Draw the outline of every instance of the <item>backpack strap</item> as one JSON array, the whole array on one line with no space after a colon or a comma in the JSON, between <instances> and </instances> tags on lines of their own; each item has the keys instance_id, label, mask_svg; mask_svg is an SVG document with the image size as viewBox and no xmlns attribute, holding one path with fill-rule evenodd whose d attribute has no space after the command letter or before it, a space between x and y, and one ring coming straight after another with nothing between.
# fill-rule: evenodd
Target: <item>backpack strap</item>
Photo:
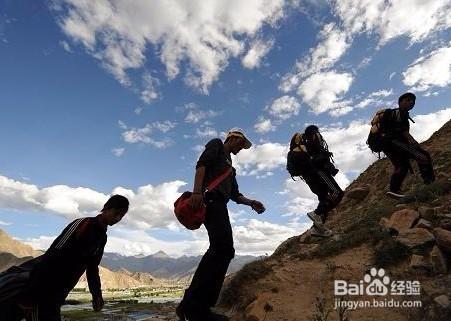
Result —
<instances>
[{"instance_id":1,"label":"backpack strap","mask_svg":"<svg viewBox=\"0 0 451 321\"><path fill-rule=\"evenodd\" d=\"M210 191L217 187L220 183L232 173L233 169L233 167L227 167L225 171L219 176L217 178L210 182L207 188L208 191Z\"/></svg>"}]
</instances>

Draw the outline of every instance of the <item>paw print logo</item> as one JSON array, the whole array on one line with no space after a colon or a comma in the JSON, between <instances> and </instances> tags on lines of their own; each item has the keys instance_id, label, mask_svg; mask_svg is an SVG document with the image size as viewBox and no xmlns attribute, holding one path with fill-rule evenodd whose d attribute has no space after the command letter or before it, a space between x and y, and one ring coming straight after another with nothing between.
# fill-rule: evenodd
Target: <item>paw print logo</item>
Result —
<instances>
[{"instance_id":1,"label":"paw print logo","mask_svg":"<svg viewBox=\"0 0 451 321\"><path fill-rule=\"evenodd\" d=\"M366 287L366 294L370 296L384 296L388 294L388 289L387 285L390 284L390 278L385 274L385 270L381 269L377 270L376 268L372 268L369 274L365 274L364 281L369 284Z\"/></svg>"}]
</instances>

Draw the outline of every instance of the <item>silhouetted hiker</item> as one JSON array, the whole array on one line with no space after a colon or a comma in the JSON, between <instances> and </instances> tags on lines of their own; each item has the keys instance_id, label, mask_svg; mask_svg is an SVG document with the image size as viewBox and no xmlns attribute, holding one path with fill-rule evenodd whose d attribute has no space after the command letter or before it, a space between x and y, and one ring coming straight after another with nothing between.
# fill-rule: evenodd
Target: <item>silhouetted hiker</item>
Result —
<instances>
[{"instance_id":1,"label":"silhouetted hiker","mask_svg":"<svg viewBox=\"0 0 451 321\"><path fill-rule=\"evenodd\" d=\"M303 134L299 133L295 133L292 138L290 144L290 150L287 157L287 169L292 177L297 176L301 177L309 187L313 193L317 195L319 202L318 207L313 211L306 214L313 221L314 225L311 235L322 236L331 236L333 232L323 227L327 218L327 214L339 204L343 197L343 192L333 177L339 172L332 163L332 158L333 154L328 150L328 145L320 133L318 127L314 125L310 125L305 130Z\"/></svg>"},{"instance_id":2,"label":"silhouetted hiker","mask_svg":"<svg viewBox=\"0 0 451 321\"><path fill-rule=\"evenodd\" d=\"M399 108L395 109L387 109L378 111L372 121L372 126L371 131L368 137L368 145L373 152L383 152L390 160L394 167L394 171L391 177L389 188L387 195L399 199L403 198L404 196L401 190L402 184L409 170L413 171L409 160L413 159L417 162L421 175L425 184L431 183L435 180L435 176L430 155L427 151L423 149L420 145L409 133L410 125L409 120L414 121L410 118L409 111L415 106L416 96L412 93L404 93L399 97L398 102Z\"/></svg>"},{"instance_id":3,"label":"silhouetted hiker","mask_svg":"<svg viewBox=\"0 0 451 321\"><path fill-rule=\"evenodd\" d=\"M68 294L75 286L82 274L86 271L89 288L92 295L92 303L94 311L99 311L103 308L104 302L102 295L98 266L102 258L104 247L107 241L107 226L111 226L119 222L128 211L129 201L123 196L113 194L105 204L100 214L95 217L81 218L70 223L55 240L45 254L25 263L18 267L11 268L3 273L14 273L21 270L31 270L29 278L22 290L12 298L0 305L1 321L15 321L24 318L28 321L61 321L60 308Z\"/></svg>"},{"instance_id":4,"label":"silhouetted hiker","mask_svg":"<svg viewBox=\"0 0 451 321\"><path fill-rule=\"evenodd\" d=\"M176 312L180 320L199 321L210 321L229 320L226 316L216 314L209 309L216 304L230 261L234 258L233 236L227 208L229 198L238 204L244 204L249 206L258 213L264 212L265 208L261 202L244 197L239 191L235 175L235 170L213 190L204 192L209 183L232 167L231 153L236 155L243 149L249 149L252 144L246 137L242 130L235 128L228 133L224 143L218 138L212 140L207 143L204 151L197 162L193 192L191 199L193 208L197 209L201 206L206 206L206 215L204 224L208 232L210 246L202 258L193 277L191 284L186 290L182 301L177 308Z\"/></svg>"}]
</instances>

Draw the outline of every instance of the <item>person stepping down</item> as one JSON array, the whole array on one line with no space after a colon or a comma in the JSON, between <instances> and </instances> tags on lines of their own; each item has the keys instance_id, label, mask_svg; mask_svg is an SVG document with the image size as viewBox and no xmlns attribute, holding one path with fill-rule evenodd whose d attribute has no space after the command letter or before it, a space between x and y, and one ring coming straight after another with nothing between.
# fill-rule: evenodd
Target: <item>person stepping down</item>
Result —
<instances>
[{"instance_id":1,"label":"person stepping down","mask_svg":"<svg viewBox=\"0 0 451 321\"><path fill-rule=\"evenodd\" d=\"M217 138L208 142L196 165L196 169L193 192L190 200L194 210L206 205L206 212L204 225L208 232L210 246L202 258L193 277L191 284L185 291L183 299L177 308L176 313L180 320L199 321L227 321L228 317L213 312L211 308L215 306L230 262L234 256L232 229L228 215L227 204L230 199L238 204L248 205L259 214L265 212L265 207L261 202L247 198L240 193L232 164L231 154L237 155L242 149L249 149L252 144L241 129L236 128L229 131L224 142ZM212 180L232 166L231 174L215 188L206 192L206 188Z\"/></svg>"},{"instance_id":2,"label":"person stepping down","mask_svg":"<svg viewBox=\"0 0 451 321\"><path fill-rule=\"evenodd\" d=\"M411 158L417 162L421 176L425 184L429 184L435 181L435 176L431 157L429 153L421 147L419 143L409 134L410 126L409 120L413 121L409 114L415 105L416 97L413 93L403 93L398 100L398 108L394 109L384 109L377 112L371 123L372 127L367 142L369 148L374 152L380 153L383 152L390 160L394 168L390 181L389 188L386 194L391 197L397 199L403 199L405 196L401 189L403 182L409 171L413 172L410 162Z\"/></svg>"},{"instance_id":3,"label":"person stepping down","mask_svg":"<svg viewBox=\"0 0 451 321\"><path fill-rule=\"evenodd\" d=\"M317 195L319 202L318 207L313 211L306 214L313 222L312 235L316 236L327 237L333 235L332 231L328 229L324 226L328 213L338 205L343 197L344 193L335 180L334 177L338 172L333 163L333 155L329 150L326 142L320 132L318 127L314 125L310 125L305 129L304 133L295 133L292 138L290 144L290 149L287 156L287 169L293 179L296 177L301 177L309 187L312 192Z\"/></svg>"}]
</instances>

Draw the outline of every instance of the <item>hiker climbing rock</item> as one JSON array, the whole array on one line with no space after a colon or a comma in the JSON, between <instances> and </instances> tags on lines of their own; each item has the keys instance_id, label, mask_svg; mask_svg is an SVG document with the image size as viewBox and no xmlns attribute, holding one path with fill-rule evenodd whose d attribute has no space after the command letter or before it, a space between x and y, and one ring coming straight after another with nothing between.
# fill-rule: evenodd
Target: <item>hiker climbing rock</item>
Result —
<instances>
[{"instance_id":1,"label":"hiker climbing rock","mask_svg":"<svg viewBox=\"0 0 451 321\"><path fill-rule=\"evenodd\" d=\"M312 235L321 236L331 236L332 232L324 227L328 213L338 205L343 197L344 193L335 180L334 177L338 172L333 163L333 154L329 151L328 146L316 125L310 125L305 129L304 133L295 133L290 142L290 150L287 156L287 169L292 177L298 176L302 178L309 187L313 193L317 195L319 202L318 207L313 211L306 214L313 221L314 225Z\"/></svg>"},{"instance_id":2,"label":"hiker climbing rock","mask_svg":"<svg viewBox=\"0 0 451 321\"><path fill-rule=\"evenodd\" d=\"M74 287L82 275L86 271L89 289L92 295L92 306L95 311L99 311L103 308L104 302L102 295L98 266L102 258L105 245L107 241L107 227L118 223L128 211L129 203L126 197L119 195L113 195L104 205L100 214L95 217L81 218L70 223L55 240L47 251L41 256L26 262L20 266L11 268L0 274L0 294L8 298L5 302L0 297L0 313L2 321L18 321L24 318L28 321L61 321L60 308L69 293ZM4 289L10 289L15 294L3 293ZM21 286L15 286L13 282L20 282Z\"/></svg>"},{"instance_id":3,"label":"hiker climbing rock","mask_svg":"<svg viewBox=\"0 0 451 321\"><path fill-rule=\"evenodd\" d=\"M415 106L416 96L412 93L403 93L398 100L398 108L394 109L386 109L378 111L373 118L371 130L367 142L371 150L378 153L383 152L390 160L394 167L394 171L391 177L387 195L397 199L401 199L406 196L402 192L401 188L404 180L409 170L413 172L410 162L411 158L417 162L421 176L425 184L430 184L435 180L435 176L430 155L427 151L423 149L417 141L413 138L409 132L410 126L409 120L413 122L408 112Z\"/></svg>"},{"instance_id":4,"label":"hiker climbing rock","mask_svg":"<svg viewBox=\"0 0 451 321\"><path fill-rule=\"evenodd\" d=\"M193 277L191 284L186 290L183 299L177 308L176 312L180 320L199 321L210 321L229 320L226 316L214 313L210 308L216 304L229 264L234 256L233 237L227 207L229 198L238 204L246 204L259 214L265 212L265 207L261 202L247 198L240 193L235 175L235 170L230 171L232 164L231 153L236 155L243 149L249 149L252 145L241 129L234 128L228 133L224 143L218 138L208 142L196 165L195 179L191 202L193 209L206 205L206 212L204 224L208 232L210 246L202 258ZM207 186L227 171L231 173L213 190L204 191Z\"/></svg>"}]
</instances>

